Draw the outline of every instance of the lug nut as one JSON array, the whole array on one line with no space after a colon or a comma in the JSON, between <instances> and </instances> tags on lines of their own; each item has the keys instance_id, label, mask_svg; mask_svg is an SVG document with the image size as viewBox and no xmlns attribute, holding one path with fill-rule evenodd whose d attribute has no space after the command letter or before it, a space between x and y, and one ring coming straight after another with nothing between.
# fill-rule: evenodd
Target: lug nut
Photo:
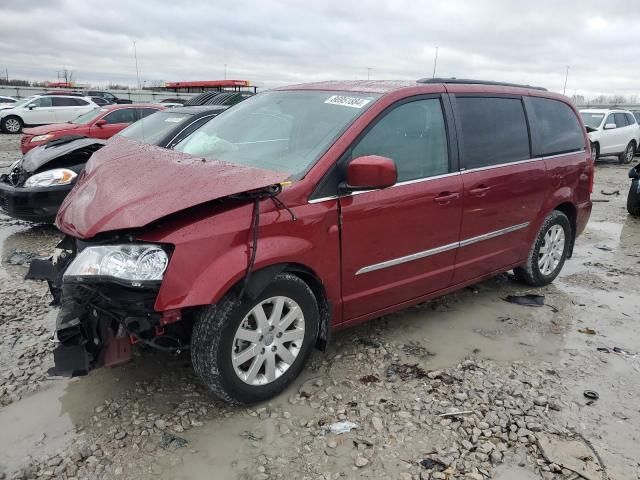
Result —
<instances>
[{"instance_id":1,"label":"lug nut","mask_svg":"<svg viewBox=\"0 0 640 480\"><path fill-rule=\"evenodd\" d=\"M260 334L259 340L260 342L264 340L262 339L265 338L261 335Z\"/></svg>"},{"instance_id":2,"label":"lug nut","mask_svg":"<svg viewBox=\"0 0 640 480\"><path fill-rule=\"evenodd\" d=\"M281 338L283 334L281 333L283 332L278 332L276 335L277 338Z\"/></svg>"},{"instance_id":3,"label":"lug nut","mask_svg":"<svg viewBox=\"0 0 640 480\"><path fill-rule=\"evenodd\" d=\"M274 352L275 352L277 348L276 347L275 345L271 347L271 351Z\"/></svg>"},{"instance_id":4,"label":"lug nut","mask_svg":"<svg viewBox=\"0 0 640 480\"><path fill-rule=\"evenodd\" d=\"M272 325L269 327L269 331L273 331L275 327Z\"/></svg>"},{"instance_id":5,"label":"lug nut","mask_svg":"<svg viewBox=\"0 0 640 480\"><path fill-rule=\"evenodd\" d=\"M260 353L263 354L265 353L265 348L261 348L261 349Z\"/></svg>"}]
</instances>

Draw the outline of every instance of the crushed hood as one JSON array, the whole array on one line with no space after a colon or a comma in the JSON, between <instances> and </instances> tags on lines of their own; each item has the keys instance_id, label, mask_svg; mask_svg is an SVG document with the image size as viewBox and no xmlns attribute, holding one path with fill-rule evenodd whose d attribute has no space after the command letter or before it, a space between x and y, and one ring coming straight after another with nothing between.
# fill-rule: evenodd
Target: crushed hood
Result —
<instances>
[{"instance_id":1,"label":"crushed hood","mask_svg":"<svg viewBox=\"0 0 640 480\"><path fill-rule=\"evenodd\" d=\"M67 196L58 213L56 224L60 230L70 235L86 239L103 232L142 227L163 217L206 202L279 183L287 179L289 174L204 159L154 146L146 145L121 137L114 137L105 147L93 154L71 193Z\"/></svg>"},{"instance_id":2,"label":"crushed hood","mask_svg":"<svg viewBox=\"0 0 640 480\"><path fill-rule=\"evenodd\" d=\"M53 160L78 150L94 145L98 146L106 144L105 140L83 137L79 138L67 137L62 138L32 149L25 154L20 165L23 170L28 173L34 172L44 165Z\"/></svg>"}]
</instances>

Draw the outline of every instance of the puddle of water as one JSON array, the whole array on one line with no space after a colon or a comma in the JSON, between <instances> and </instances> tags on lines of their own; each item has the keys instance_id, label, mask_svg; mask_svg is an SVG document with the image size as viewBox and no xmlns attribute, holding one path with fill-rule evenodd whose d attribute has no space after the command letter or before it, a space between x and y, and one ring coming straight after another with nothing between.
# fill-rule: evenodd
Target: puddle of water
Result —
<instances>
[{"instance_id":1,"label":"puddle of water","mask_svg":"<svg viewBox=\"0 0 640 480\"><path fill-rule=\"evenodd\" d=\"M496 480L539 480L540 478L538 475L523 467L512 466L506 465L500 465L496 470L493 478Z\"/></svg>"},{"instance_id":2,"label":"puddle of water","mask_svg":"<svg viewBox=\"0 0 640 480\"><path fill-rule=\"evenodd\" d=\"M384 319L357 328L365 334L382 323L385 327L382 335L386 341L405 344L418 343L433 355L426 359L427 366L432 369L450 367L471 355L499 361L508 361L527 358L543 359L563 348L563 337L552 332L550 328L554 313L549 306L537 308L513 305L501 299L512 291L513 284L507 283L503 289L494 280L478 285L478 293L463 291L449 297L456 301L443 311L434 311L429 303L389 316Z\"/></svg>"},{"instance_id":3,"label":"puddle of water","mask_svg":"<svg viewBox=\"0 0 640 480\"><path fill-rule=\"evenodd\" d=\"M66 381L59 381L52 384L47 388L0 409L0 464L10 472L20 467L28 454L36 454L40 456L54 453L71 442L74 437L73 429L74 424L69 414L61 413L61 404L59 399L63 395L66 385Z\"/></svg>"}]
</instances>

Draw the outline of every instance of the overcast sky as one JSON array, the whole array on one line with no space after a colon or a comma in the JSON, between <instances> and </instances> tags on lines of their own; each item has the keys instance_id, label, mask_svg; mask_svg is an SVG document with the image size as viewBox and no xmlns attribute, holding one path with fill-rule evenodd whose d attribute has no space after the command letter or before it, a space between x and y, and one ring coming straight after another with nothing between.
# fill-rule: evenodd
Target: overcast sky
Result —
<instances>
[{"instance_id":1,"label":"overcast sky","mask_svg":"<svg viewBox=\"0 0 640 480\"><path fill-rule=\"evenodd\" d=\"M239 0L217 1L51 0L0 0L0 70L8 69L10 78L56 80L56 72L64 67L74 71L75 80L103 86L110 82L137 84L132 42L136 41L141 82L222 79L226 62L228 79L247 79L264 88L293 83L331 79L366 79L369 67L371 79L413 79L432 75L436 45L439 49L436 75L486 79L535 84L562 92L567 64L570 68L566 94L604 94L640 95L640 45L636 31L638 27L638 0L566 0L546 1L490 0L394 1L340 0L333 1Z\"/></svg>"}]
</instances>

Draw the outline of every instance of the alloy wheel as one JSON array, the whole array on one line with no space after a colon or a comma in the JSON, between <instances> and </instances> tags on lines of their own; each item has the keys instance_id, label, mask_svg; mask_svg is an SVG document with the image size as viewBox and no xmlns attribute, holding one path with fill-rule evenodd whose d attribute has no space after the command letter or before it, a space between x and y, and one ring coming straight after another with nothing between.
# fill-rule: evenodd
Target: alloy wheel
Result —
<instances>
[{"instance_id":1,"label":"alloy wheel","mask_svg":"<svg viewBox=\"0 0 640 480\"><path fill-rule=\"evenodd\" d=\"M634 148L632 144L629 144L625 152L624 157L624 161L625 163L629 163L633 160L634 154Z\"/></svg>"},{"instance_id":2,"label":"alloy wheel","mask_svg":"<svg viewBox=\"0 0 640 480\"><path fill-rule=\"evenodd\" d=\"M6 130L10 133L18 133L20 130L20 123L17 119L13 118L10 118L5 121L4 125Z\"/></svg>"},{"instance_id":3,"label":"alloy wheel","mask_svg":"<svg viewBox=\"0 0 640 480\"><path fill-rule=\"evenodd\" d=\"M305 336L305 324L303 312L299 305L292 299L284 296L277 296L263 300L252 308L239 325L233 341L231 354L233 367L236 374L244 383L255 386L265 385L274 381L287 371L295 361L302 347Z\"/></svg>"},{"instance_id":4,"label":"alloy wheel","mask_svg":"<svg viewBox=\"0 0 640 480\"><path fill-rule=\"evenodd\" d=\"M538 266L542 275L551 275L559 265L563 255L565 247L565 234L562 226L555 224L546 233L542 244L539 250L538 259Z\"/></svg>"}]
</instances>

